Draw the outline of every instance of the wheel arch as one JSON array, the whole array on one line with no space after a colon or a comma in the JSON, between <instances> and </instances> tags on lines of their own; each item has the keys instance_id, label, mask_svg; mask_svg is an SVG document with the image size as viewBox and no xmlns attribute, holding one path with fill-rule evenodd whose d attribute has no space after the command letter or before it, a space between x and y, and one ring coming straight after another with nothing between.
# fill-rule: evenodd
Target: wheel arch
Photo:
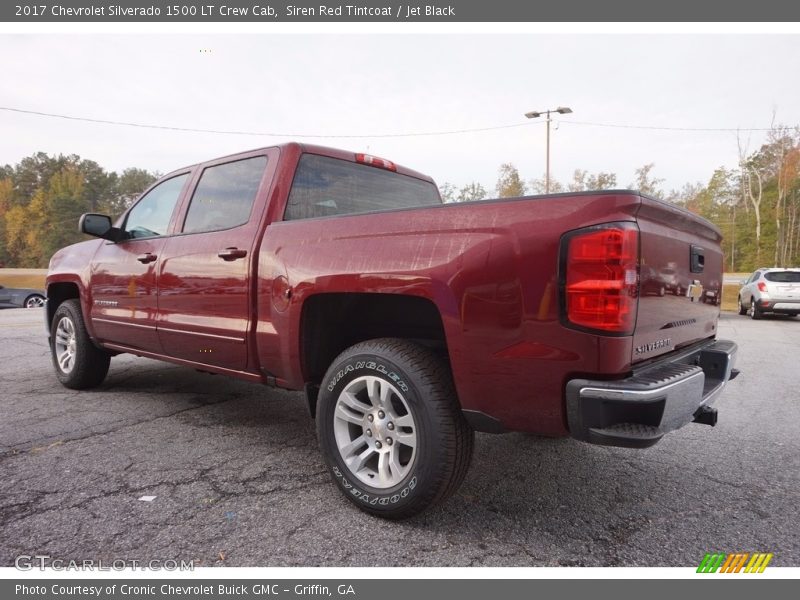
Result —
<instances>
[{"instance_id":1,"label":"wheel arch","mask_svg":"<svg viewBox=\"0 0 800 600\"><path fill-rule=\"evenodd\" d=\"M380 293L321 293L310 296L303 301L300 320L300 359L309 411L314 417L319 385L329 366L341 352L357 343L378 338L393 338L409 340L429 348L449 363L446 335L441 314L435 303L427 298L413 295Z\"/></svg>"},{"instance_id":2,"label":"wheel arch","mask_svg":"<svg viewBox=\"0 0 800 600\"><path fill-rule=\"evenodd\" d=\"M46 295L47 299L46 306L46 323L49 336L54 315L59 306L65 301L71 299L80 299L80 289L77 283L68 281L61 281L52 283L47 286ZM86 322L86 314L84 314L84 319Z\"/></svg>"}]
</instances>

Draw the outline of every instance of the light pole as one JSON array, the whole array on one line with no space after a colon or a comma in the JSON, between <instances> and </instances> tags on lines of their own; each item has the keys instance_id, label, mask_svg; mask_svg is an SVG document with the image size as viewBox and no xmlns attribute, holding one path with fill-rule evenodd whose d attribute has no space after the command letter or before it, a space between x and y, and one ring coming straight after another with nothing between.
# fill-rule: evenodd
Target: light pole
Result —
<instances>
[{"instance_id":1,"label":"light pole","mask_svg":"<svg viewBox=\"0 0 800 600\"><path fill-rule=\"evenodd\" d=\"M524 114L527 118L531 119L540 117L542 114L546 114L547 131L546 134L546 188L545 192L549 194L550 190L550 133L551 113L568 114L573 112L571 108L567 107L557 107L559 108L542 111L532 111Z\"/></svg>"}]
</instances>

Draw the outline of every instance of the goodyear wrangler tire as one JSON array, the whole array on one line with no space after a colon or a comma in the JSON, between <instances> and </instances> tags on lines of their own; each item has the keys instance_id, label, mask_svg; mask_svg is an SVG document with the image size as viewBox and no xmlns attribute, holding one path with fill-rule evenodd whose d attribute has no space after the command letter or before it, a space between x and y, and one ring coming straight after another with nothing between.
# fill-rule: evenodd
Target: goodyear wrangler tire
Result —
<instances>
[{"instance_id":1,"label":"goodyear wrangler tire","mask_svg":"<svg viewBox=\"0 0 800 600\"><path fill-rule=\"evenodd\" d=\"M318 398L316 419L319 442L335 483L350 501L366 512L389 519L401 519L413 516L449 497L463 481L471 461L474 433L461 415L448 366L432 352L416 344L403 340L386 338L367 341L350 347L335 359L324 378Z\"/></svg>"},{"instance_id":2,"label":"goodyear wrangler tire","mask_svg":"<svg viewBox=\"0 0 800 600\"><path fill-rule=\"evenodd\" d=\"M51 354L57 377L66 388L81 390L98 386L106 377L110 364L110 355L93 344L86 330L79 299L69 299L59 305L52 320L50 342Z\"/></svg>"}]
</instances>

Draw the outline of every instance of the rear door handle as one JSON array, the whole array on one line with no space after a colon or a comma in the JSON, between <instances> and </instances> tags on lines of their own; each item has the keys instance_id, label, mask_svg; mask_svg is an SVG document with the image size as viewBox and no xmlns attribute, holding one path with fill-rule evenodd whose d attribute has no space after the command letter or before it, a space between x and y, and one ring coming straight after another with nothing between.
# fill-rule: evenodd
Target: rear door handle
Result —
<instances>
[{"instance_id":1,"label":"rear door handle","mask_svg":"<svg viewBox=\"0 0 800 600\"><path fill-rule=\"evenodd\" d=\"M153 262L157 260L157 256L149 252L138 256L137 259L140 263L147 264Z\"/></svg>"},{"instance_id":2,"label":"rear door handle","mask_svg":"<svg viewBox=\"0 0 800 600\"><path fill-rule=\"evenodd\" d=\"M247 255L247 251L233 247L222 249L218 254L219 257L226 261L232 261L238 259L243 258Z\"/></svg>"}]
</instances>

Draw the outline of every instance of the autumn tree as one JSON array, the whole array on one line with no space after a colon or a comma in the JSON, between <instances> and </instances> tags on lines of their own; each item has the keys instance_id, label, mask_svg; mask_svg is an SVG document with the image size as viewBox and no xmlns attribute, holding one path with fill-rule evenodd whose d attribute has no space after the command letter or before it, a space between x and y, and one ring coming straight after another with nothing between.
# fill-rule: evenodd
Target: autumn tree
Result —
<instances>
[{"instance_id":1,"label":"autumn tree","mask_svg":"<svg viewBox=\"0 0 800 600\"><path fill-rule=\"evenodd\" d=\"M547 187L546 176L542 174L542 177L537 179L531 179L528 184L528 188L531 193L537 195L547 194ZM566 189L564 185L556 180L551 176L549 184L549 193L560 193L566 191Z\"/></svg>"},{"instance_id":2,"label":"autumn tree","mask_svg":"<svg viewBox=\"0 0 800 600\"><path fill-rule=\"evenodd\" d=\"M56 249L85 238L77 230L78 217L85 212L103 212L118 217L145 188L155 180L155 175L141 169L126 169L121 175L107 171L94 161L81 159L78 155L62 155L52 156L40 152L22 159L17 165L0 167L0 262L5 266L46 266L49 258Z\"/></svg>"},{"instance_id":3,"label":"autumn tree","mask_svg":"<svg viewBox=\"0 0 800 600\"><path fill-rule=\"evenodd\" d=\"M662 198L664 193L661 187L665 179L655 177L651 174L655 166L654 162L642 166L635 171L635 180L628 186L639 191L644 194L657 198Z\"/></svg>"},{"instance_id":4,"label":"autumn tree","mask_svg":"<svg viewBox=\"0 0 800 600\"><path fill-rule=\"evenodd\" d=\"M499 174L496 186L497 195L501 198L523 196L526 190L526 186L521 178L517 169L512 163L503 163L499 169Z\"/></svg>"},{"instance_id":5,"label":"autumn tree","mask_svg":"<svg viewBox=\"0 0 800 600\"><path fill-rule=\"evenodd\" d=\"M487 195L487 192L481 184L476 182L472 182L464 186L460 189L456 198L456 201L461 202L486 199Z\"/></svg>"},{"instance_id":6,"label":"autumn tree","mask_svg":"<svg viewBox=\"0 0 800 600\"><path fill-rule=\"evenodd\" d=\"M600 172L592 174L585 170L576 169L573 174L573 179L567 186L568 191L586 191L612 189L616 188L617 184L617 178L616 174L608 172Z\"/></svg>"}]
</instances>

